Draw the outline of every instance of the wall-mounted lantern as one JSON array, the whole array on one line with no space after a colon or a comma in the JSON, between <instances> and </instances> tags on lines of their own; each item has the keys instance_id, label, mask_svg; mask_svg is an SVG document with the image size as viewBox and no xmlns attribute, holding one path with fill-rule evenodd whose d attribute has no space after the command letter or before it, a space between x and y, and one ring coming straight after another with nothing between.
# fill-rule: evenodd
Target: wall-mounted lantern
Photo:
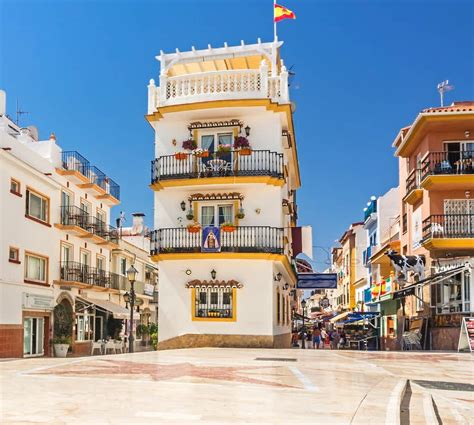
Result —
<instances>
[{"instance_id":1,"label":"wall-mounted lantern","mask_svg":"<svg viewBox=\"0 0 474 425\"><path fill-rule=\"evenodd\" d=\"M246 136L248 137L250 135L250 131L251 129L248 125L244 128Z\"/></svg>"},{"instance_id":2,"label":"wall-mounted lantern","mask_svg":"<svg viewBox=\"0 0 474 425\"><path fill-rule=\"evenodd\" d=\"M210 273L211 273L211 277L214 281L216 278L216 274L217 274L214 268Z\"/></svg>"}]
</instances>

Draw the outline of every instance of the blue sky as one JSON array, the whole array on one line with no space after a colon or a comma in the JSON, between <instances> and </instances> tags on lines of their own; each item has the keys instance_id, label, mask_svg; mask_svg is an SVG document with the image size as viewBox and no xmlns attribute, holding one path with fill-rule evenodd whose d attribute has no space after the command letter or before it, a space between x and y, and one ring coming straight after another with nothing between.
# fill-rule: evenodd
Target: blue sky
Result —
<instances>
[{"instance_id":1,"label":"blue sky","mask_svg":"<svg viewBox=\"0 0 474 425\"><path fill-rule=\"evenodd\" d=\"M313 225L314 244L328 249L350 223L361 219L363 207L372 194L379 195L398 184L397 167L391 144L399 128L411 123L420 109L440 104L435 84L448 78L457 88L447 95L447 101L474 99L474 3L467 1L357 1L281 0L281 4L296 12L297 21L284 21L279 24L279 38L285 41L281 55L297 74L292 80L291 95L297 105L295 121L303 185L298 194L300 223ZM37 124L43 139L53 130L64 150L77 150L120 184L123 202L119 209L129 213L139 210L147 213L148 223L152 224L152 193L148 187L153 149L153 133L145 120L148 79L157 77L158 63L153 57L162 49L167 52L211 45L251 43L259 37L268 42L273 37L272 0L76 1L42 1L0 0L0 88L7 90L9 113L14 116L17 97L22 109L30 112L20 124ZM326 256L324 250L315 247L316 266L323 269Z\"/></svg>"}]
</instances>

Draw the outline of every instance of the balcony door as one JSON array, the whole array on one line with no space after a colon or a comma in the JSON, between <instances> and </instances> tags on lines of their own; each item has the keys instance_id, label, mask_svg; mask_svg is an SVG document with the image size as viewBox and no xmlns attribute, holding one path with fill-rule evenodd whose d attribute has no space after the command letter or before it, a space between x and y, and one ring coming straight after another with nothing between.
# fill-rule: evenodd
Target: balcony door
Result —
<instances>
[{"instance_id":1,"label":"balcony door","mask_svg":"<svg viewBox=\"0 0 474 425\"><path fill-rule=\"evenodd\" d=\"M234 217L233 204L220 204L218 205L205 205L201 206L201 212L200 219L202 227L213 226L219 226L225 223L233 223L234 221L233 217Z\"/></svg>"},{"instance_id":2,"label":"balcony door","mask_svg":"<svg viewBox=\"0 0 474 425\"><path fill-rule=\"evenodd\" d=\"M444 201L445 227L444 232L447 237L471 237L474 232L474 199L450 199Z\"/></svg>"},{"instance_id":3,"label":"balcony door","mask_svg":"<svg viewBox=\"0 0 474 425\"><path fill-rule=\"evenodd\" d=\"M200 140L200 148L204 150L208 150L211 155L207 158L203 158L203 163L207 163L208 161L213 159L212 153L217 152L219 145L230 145L230 149L232 149L233 143L233 133L231 132L220 133L202 134ZM232 158L232 154L230 152L225 155L220 155L219 159L223 160L227 162L231 162Z\"/></svg>"},{"instance_id":4,"label":"balcony door","mask_svg":"<svg viewBox=\"0 0 474 425\"><path fill-rule=\"evenodd\" d=\"M457 162L461 159L468 159L474 157L474 142L470 141L462 141L458 142L445 142L445 150L447 159L452 167L454 168Z\"/></svg>"}]
</instances>

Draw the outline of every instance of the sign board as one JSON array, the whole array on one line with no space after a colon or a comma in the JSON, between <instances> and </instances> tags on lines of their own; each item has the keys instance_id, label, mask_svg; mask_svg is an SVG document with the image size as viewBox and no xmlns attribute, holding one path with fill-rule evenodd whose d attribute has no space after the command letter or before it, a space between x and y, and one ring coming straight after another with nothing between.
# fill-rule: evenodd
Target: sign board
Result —
<instances>
[{"instance_id":1,"label":"sign board","mask_svg":"<svg viewBox=\"0 0 474 425\"><path fill-rule=\"evenodd\" d=\"M417 285L412 285L404 289L394 292L393 297L393 299L399 299L403 298L407 296L414 295L415 293L415 289Z\"/></svg>"},{"instance_id":2,"label":"sign board","mask_svg":"<svg viewBox=\"0 0 474 425\"><path fill-rule=\"evenodd\" d=\"M41 295L28 293L23 293L23 308L39 309L44 310L52 310L54 307L54 296Z\"/></svg>"},{"instance_id":3,"label":"sign board","mask_svg":"<svg viewBox=\"0 0 474 425\"><path fill-rule=\"evenodd\" d=\"M458 346L458 351L465 350L469 349L470 353L474 351L474 317L463 317L461 325L461 329Z\"/></svg>"},{"instance_id":4,"label":"sign board","mask_svg":"<svg viewBox=\"0 0 474 425\"><path fill-rule=\"evenodd\" d=\"M220 252L221 250L220 232L220 228L215 226L208 226L203 228L202 232L201 251L204 252Z\"/></svg>"},{"instance_id":5,"label":"sign board","mask_svg":"<svg viewBox=\"0 0 474 425\"><path fill-rule=\"evenodd\" d=\"M298 273L297 289L337 289L337 273Z\"/></svg>"},{"instance_id":6,"label":"sign board","mask_svg":"<svg viewBox=\"0 0 474 425\"><path fill-rule=\"evenodd\" d=\"M154 285L153 285L146 283L144 285L144 294L146 295L153 296L154 292Z\"/></svg>"}]
</instances>

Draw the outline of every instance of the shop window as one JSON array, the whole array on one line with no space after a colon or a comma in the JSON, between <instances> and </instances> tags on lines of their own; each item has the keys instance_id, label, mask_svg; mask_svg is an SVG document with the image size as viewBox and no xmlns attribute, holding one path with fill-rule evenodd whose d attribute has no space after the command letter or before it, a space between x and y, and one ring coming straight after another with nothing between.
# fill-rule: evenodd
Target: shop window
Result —
<instances>
[{"instance_id":1,"label":"shop window","mask_svg":"<svg viewBox=\"0 0 474 425\"><path fill-rule=\"evenodd\" d=\"M25 255L25 281L35 283L47 283L47 276L48 258L44 257L35 254L27 253Z\"/></svg>"},{"instance_id":2,"label":"shop window","mask_svg":"<svg viewBox=\"0 0 474 425\"><path fill-rule=\"evenodd\" d=\"M49 199L42 195L29 189L26 192L26 216L41 222L49 223Z\"/></svg>"},{"instance_id":3,"label":"shop window","mask_svg":"<svg viewBox=\"0 0 474 425\"><path fill-rule=\"evenodd\" d=\"M431 289L431 306L434 307L437 314L444 314L464 312L470 312L471 278L464 273L459 273L454 276L432 286Z\"/></svg>"},{"instance_id":4,"label":"shop window","mask_svg":"<svg viewBox=\"0 0 474 425\"><path fill-rule=\"evenodd\" d=\"M210 318L208 319L216 318L233 319L235 313L233 309L233 298L235 295L235 291L231 288L225 288L212 287L208 288L195 288L194 305L195 309L194 314L194 318Z\"/></svg>"},{"instance_id":5,"label":"shop window","mask_svg":"<svg viewBox=\"0 0 474 425\"><path fill-rule=\"evenodd\" d=\"M386 335L389 337L396 337L396 316L386 316Z\"/></svg>"},{"instance_id":6,"label":"shop window","mask_svg":"<svg viewBox=\"0 0 474 425\"><path fill-rule=\"evenodd\" d=\"M21 186L19 181L12 178L11 177L10 184L10 193L11 193L18 196L22 196L21 193Z\"/></svg>"},{"instance_id":7,"label":"shop window","mask_svg":"<svg viewBox=\"0 0 474 425\"><path fill-rule=\"evenodd\" d=\"M19 255L19 249L14 247L9 247L9 262L20 264Z\"/></svg>"},{"instance_id":8,"label":"shop window","mask_svg":"<svg viewBox=\"0 0 474 425\"><path fill-rule=\"evenodd\" d=\"M76 327L75 338L76 341L89 341L94 339L95 311L82 302L76 301L75 308L76 312L75 316L76 318L75 329Z\"/></svg>"}]
</instances>

